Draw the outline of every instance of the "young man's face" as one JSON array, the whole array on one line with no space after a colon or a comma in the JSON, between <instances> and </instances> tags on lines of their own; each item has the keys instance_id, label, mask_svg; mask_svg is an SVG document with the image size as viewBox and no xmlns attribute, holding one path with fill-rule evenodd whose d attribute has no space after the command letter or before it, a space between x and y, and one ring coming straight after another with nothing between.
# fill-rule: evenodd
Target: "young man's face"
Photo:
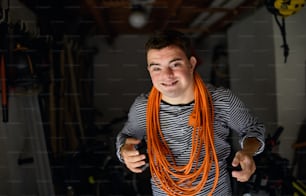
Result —
<instances>
[{"instance_id":1,"label":"young man's face","mask_svg":"<svg viewBox=\"0 0 306 196\"><path fill-rule=\"evenodd\" d=\"M184 52L180 48L176 46L170 46L160 49L151 49L147 52L147 56L148 70L150 74L153 85L162 93L162 99L167 102L171 104L181 104L188 103L194 99L193 79L193 75L194 69L196 65L196 58L192 56L189 60Z\"/></svg>"}]
</instances>

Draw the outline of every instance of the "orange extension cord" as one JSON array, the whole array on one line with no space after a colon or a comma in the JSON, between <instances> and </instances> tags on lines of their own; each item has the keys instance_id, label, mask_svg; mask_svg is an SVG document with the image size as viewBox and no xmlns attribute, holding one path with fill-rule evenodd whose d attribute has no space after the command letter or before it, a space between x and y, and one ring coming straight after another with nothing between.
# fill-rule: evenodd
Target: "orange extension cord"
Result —
<instances>
[{"instance_id":1,"label":"orange extension cord","mask_svg":"<svg viewBox=\"0 0 306 196\"><path fill-rule=\"evenodd\" d=\"M161 98L161 94L157 89L153 87L150 93L147 106L147 143L151 174L157 186L166 192L169 196L178 196L195 195L201 191L205 185L213 162L215 165L215 176L214 183L209 195L212 195L217 185L219 176L219 168L218 161L214 145L213 132L213 122L214 116L213 112L212 99L203 82L199 75L195 72L194 77L195 84L194 91L195 103L193 111L190 116L189 125L193 126L194 130L192 134L192 147L189 162L185 165L181 166L177 165L174 156L169 148L161 130L159 120L159 110ZM201 152L205 148L205 156L201 166L199 163ZM200 177L201 179L198 184L192 183Z\"/></svg>"}]
</instances>

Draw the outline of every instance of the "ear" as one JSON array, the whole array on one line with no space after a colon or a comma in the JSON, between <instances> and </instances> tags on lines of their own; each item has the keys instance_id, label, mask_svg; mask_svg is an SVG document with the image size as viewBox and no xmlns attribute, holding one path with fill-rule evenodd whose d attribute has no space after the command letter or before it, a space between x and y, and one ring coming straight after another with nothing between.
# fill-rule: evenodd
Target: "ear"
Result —
<instances>
[{"instance_id":1,"label":"ear","mask_svg":"<svg viewBox=\"0 0 306 196\"><path fill-rule=\"evenodd\" d=\"M191 65L192 70L194 70L197 64L197 59L193 56L191 56L189 60L189 61Z\"/></svg>"}]
</instances>

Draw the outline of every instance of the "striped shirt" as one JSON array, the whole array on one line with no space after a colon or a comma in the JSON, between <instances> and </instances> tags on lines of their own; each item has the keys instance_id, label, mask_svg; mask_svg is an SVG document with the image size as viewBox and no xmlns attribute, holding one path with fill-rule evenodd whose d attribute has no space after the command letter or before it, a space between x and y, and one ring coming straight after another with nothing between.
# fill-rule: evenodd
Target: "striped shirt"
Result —
<instances>
[{"instance_id":1,"label":"striped shirt","mask_svg":"<svg viewBox=\"0 0 306 196\"><path fill-rule=\"evenodd\" d=\"M228 89L220 88L216 88L210 85L206 85L212 97L214 108L214 143L219 163L219 169L220 173L217 187L213 195L232 195L230 177L227 168L227 159L231 152L231 147L228 142L228 138L231 130L236 131L241 139L239 141L242 148L244 139L248 137L256 137L262 144L257 154L263 151L264 147L264 133L265 129L263 124L258 121L255 117L251 115L249 111L241 100ZM188 162L191 149L191 140L193 128L188 125L189 118L194 106L194 101L188 104L178 105L172 105L162 101L160 105L160 126L167 143L173 154L177 163L183 165ZM136 98L129 111L128 119L120 133L117 136L117 156L122 161L119 154L119 150L127 137L134 137L139 139L146 138L146 110L148 98L148 94L142 94ZM214 182L215 169L213 165L204 188L198 195L207 195L210 191ZM156 186L151 179L152 191L154 196L162 196L166 194Z\"/></svg>"}]
</instances>

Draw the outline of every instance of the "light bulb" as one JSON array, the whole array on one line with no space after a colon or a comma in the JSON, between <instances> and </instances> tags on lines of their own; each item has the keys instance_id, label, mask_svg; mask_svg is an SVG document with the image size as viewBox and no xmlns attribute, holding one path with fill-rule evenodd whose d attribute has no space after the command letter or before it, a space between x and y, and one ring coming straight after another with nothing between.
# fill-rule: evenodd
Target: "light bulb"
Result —
<instances>
[{"instance_id":1,"label":"light bulb","mask_svg":"<svg viewBox=\"0 0 306 196\"><path fill-rule=\"evenodd\" d=\"M130 14L129 18L129 22L132 27L137 28L141 28L145 26L147 22L147 18L145 13L142 11L134 11Z\"/></svg>"}]
</instances>

